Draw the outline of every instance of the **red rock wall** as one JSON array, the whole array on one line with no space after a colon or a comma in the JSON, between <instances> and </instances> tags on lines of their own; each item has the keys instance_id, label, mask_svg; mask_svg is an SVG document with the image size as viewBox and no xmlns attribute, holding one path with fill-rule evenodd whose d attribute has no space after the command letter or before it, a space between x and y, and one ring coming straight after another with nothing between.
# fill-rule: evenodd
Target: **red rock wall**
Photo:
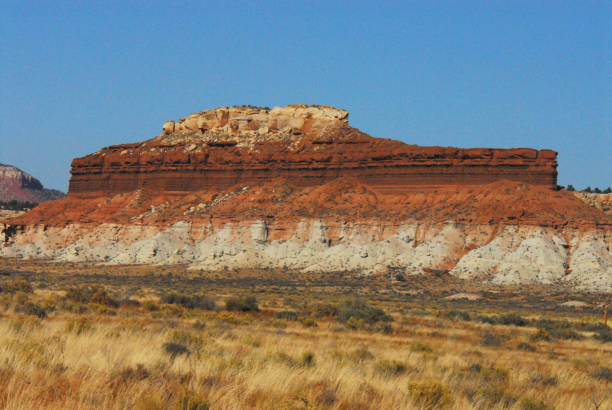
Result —
<instances>
[{"instance_id":1,"label":"red rock wall","mask_svg":"<svg viewBox=\"0 0 612 410\"><path fill-rule=\"evenodd\" d=\"M341 176L352 177L380 191L420 189L432 186L482 184L504 179L544 186L555 187L557 182L557 153L549 150L519 149L468 149L414 146L391 140L377 139L362 134L339 141L321 139L302 142L298 149L287 149L286 144L272 142L249 148L241 147L235 142L187 148L185 144L155 147L155 152L148 143L119 145L106 148L99 152L73 161L69 192L75 194L115 193L132 191L143 187L162 192L185 192L259 183L278 178L284 178L296 185L305 186L319 185Z\"/></svg>"}]
</instances>

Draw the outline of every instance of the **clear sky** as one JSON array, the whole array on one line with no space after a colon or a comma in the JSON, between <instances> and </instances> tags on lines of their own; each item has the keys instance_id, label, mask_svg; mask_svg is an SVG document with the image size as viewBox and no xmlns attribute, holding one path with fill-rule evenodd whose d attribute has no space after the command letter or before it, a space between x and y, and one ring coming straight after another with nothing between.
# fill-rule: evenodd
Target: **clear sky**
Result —
<instances>
[{"instance_id":1,"label":"clear sky","mask_svg":"<svg viewBox=\"0 0 612 410\"><path fill-rule=\"evenodd\" d=\"M550 148L559 152L559 184L605 188L612 184L612 1L561 1L397 2L303 1L188 2L122 1L3 1L0 7L0 162L15 165L39 178L47 187L67 190L70 160L112 144L141 141L160 134L163 121L218 106L247 104L269 106L303 103L332 105L349 110L351 124L374 136L393 138L413 144L470 147L521 147Z\"/></svg>"}]
</instances>

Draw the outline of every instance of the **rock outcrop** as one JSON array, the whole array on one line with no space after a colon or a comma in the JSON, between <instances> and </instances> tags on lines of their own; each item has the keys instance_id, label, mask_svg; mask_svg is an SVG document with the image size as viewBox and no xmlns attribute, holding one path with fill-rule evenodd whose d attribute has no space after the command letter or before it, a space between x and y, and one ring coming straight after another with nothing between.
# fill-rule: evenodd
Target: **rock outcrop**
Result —
<instances>
[{"instance_id":1,"label":"rock outcrop","mask_svg":"<svg viewBox=\"0 0 612 410\"><path fill-rule=\"evenodd\" d=\"M39 180L15 167L8 165L0 164L0 201L5 202L14 200L22 202L29 202L36 203L63 198L65 194L59 191L44 188Z\"/></svg>"},{"instance_id":2,"label":"rock outcrop","mask_svg":"<svg viewBox=\"0 0 612 410\"><path fill-rule=\"evenodd\" d=\"M348 112L333 107L294 105L270 109L253 107L223 107L194 114L175 122L169 121L162 125L162 135L145 142L112 146L73 161L69 192L73 194L114 194L144 188L159 192L189 192L207 189L224 189L239 184L254 184L282 178L298 186L318 186L339 177L352 177L380 192L450 185L482 184L504 179L551 187L556 187L556 152L550 150L518 149L465 149L446 147L421 147L387 139L374 138L348 125Z\"/></svg>"},{"instance_id":3,"label":"rock outcrop","mask_svg":"<svg viewBox=\"0 0 612 410\"><path fill-rule=\"evenodd\" d=\"M599 291L612 291L612 216L567 191L556 189L556 152L546 150L516 149L507 150L418 147L391 140L373 138L349 126L347 111L318 106L293 106L276 108L224 107L164 123L161 135L145 142L110 147L74 161L68 198L40 205L26 214L4 220L4 242L0 256L121 264L186 264L195 269L216 270L250 268L293 269L303 271L347 271L422 274L445 272L462 278L504 284L537 283L561 284Z\"/></svg>"}]
</instances>

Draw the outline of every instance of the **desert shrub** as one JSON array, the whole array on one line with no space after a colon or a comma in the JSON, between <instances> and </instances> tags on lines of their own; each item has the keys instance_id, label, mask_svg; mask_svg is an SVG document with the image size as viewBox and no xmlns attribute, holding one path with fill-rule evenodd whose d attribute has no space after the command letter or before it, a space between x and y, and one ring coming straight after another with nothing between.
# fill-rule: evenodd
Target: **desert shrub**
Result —
<instances>
[{"instance_id":1,"label":"desert shrub","mask_svg":"<svg viewBox=\"0 0 612 410\"><path fill-rule=\"evenodd\" d=\"M99 286L81 286L79 287L73 287L69 289L66 294L66 298L74 302L87 304L92 303L114 307L118 307L119 306L118 302L111 297L103 287Z\"/></svg>"},{"instance_id":2,"label":"desert shrub","mask_svg":"<svg viewBox=\"0 0 612 410\"><path fill-rule=\"evenodd\" d=\"M419 352L430 353L434 351L434 349L428 344L421 342L412 343L411 350L415 352Z\"/></svg>"},{"instance_id":3,"label":"desert shrub","mask_svg":"<svg viewBox=\"0 0 612 410\"><path fill-rule=\"evenodd\" d=\"M17 292L32 293L33 289L31 285L28 281L24 280L17 279L15 280L8 280L0 282L0 292L5 293L15 293Z\"/></svg>"},{"instance_id":4,"label":"desert shrub","mask_svg":"<svg viewBox=\"0 0 612 410\"><path fill-rule=\"evenodd\" d=\"M315 320L311 318L307 317L306 318L302 318L300 319L300 323L305 327L317 327L317 324Z\"/></svg>"},{"instance_id":5,"label":"desert shrub","mask_svg":"<svg viewBox=\"0 0 612 410\"><path fill-rule=\"evenodd\" d=\"M451 311L446 311L444 314L445 317L451 320L457 320L470 321L472 316L468 313L470 312L454 310L449 310Z\"/></svg>"},{"instance_id":6,"label":"desert shrub","mask_svg":"<svg viewBox=\"0 0 612 410\"><path fill-rule=\"evenodd\" d=\"M195 353L200 351L204 343L204 342L200 334L195 332L184 330L176 329L171 332L169 336L166 344L173 344L183 346L191 353Z\"/></svg>"},{"instance_id":7,"label":"desert shrub","mask_svg":"<svg viewBox=\"0 0 612 410\"><path fill-rule=\"evenodd\" d=\"M484 346L496 347L500 346L504 344L508 338L506 335L486 330L481 333L481 344Z\"/></svg>"},{"instance_id":8,"label":"desert shrub","mask_svg":"<svg viewBox=\"0 0 612 410\"><path fill-rule=\"evenodd\" d=\"M572 325L570 322L562 320L540 319L534 323L538 329L545 330L548 334L550 338L559 339L566 339L579 340L584 337L572 329Z\"/></svg>"},{"instance_id":9,"label":"desert shrub","mask_svg":"<svg viewBox=\"0 0 612 410\"><path fill-rule=\"evenodd\" d=\"M318 303L314 305L309 313L318 318L334 318L338 317L339 313L339 309L337 305L329 303Z\"/></svg>"},{"instance_id":10,"label":"desert shrub","mask_svg":"<svg viewBox=\"0 0 612 410\"><path fill-rule=\"evenodd\" d=\"M202 295L188 295L182 294L175 292L170 292L163 295L160 299L165 303L175 305L179 305L187 309L191 309L214 310L216 307L216 302Z\"/></svg>"},{"instance_id":11,"label":"desert shrub","mask_svg":"<svg viewBox=\"0 0 612 410\"><path fill-rule=\"evenodd\" d=\"M381 321L387 322L394 320L382 310L377 308L372 307L363 301L356 299L343 302L340 307L340 312L339 319L343 322L348 324L351 319L359 321L362 320L366 325L371 325Z\"/></svg>"},{"instance_id":12,"label":"desert shrub","mask_svg":"<svg viewBox=\"0 0 612 410\"><path fill-rule=\"evenodd\" d=\"M349 353L349 358L353 360L358 362L363 361L370 360L374 359L374 355L365 347L361 347L356 349Z\"/></svg>"},{"instance_id":13,"label":"desert shrub","mask_svg":"<svg viewBox=\"0 0 612 410\"><path fill-rule=\"evenodd\" d=\"M298 316L297 312L293 311L280 311L275 314L276 318L291 321L296 321L298 320Z\"/></svg>"},{"instance_id":14,"label":"desert shrub","mask_svg":"<svg viewBox=\"0 0 612 410\"><path fill-rule=\"evenodd\" d=\"M383 323L378 325L378 331L385 334L392 334L393 332L393 327L391 324L387 323Z\"/></svg>"},{"instance_id":15,"label":"desert shrub","mask_svg":"<svg viewBox=\"0 0 612 410\"><path fill-rule=\"evenodd\" d=\"M257 312L260 310L256 299L254 296L248 296L246 297L235 297L231 298L226 301L226 309L231 311L250 312Z\"/></svg>"},{"instance_id":16,"label":"desert shrub","mask_svg":"<svg viewBox=\"0 0 612 410\"><path fill-rule=\"evenodd\" d=\"M538 331L534 334L530 336L530 340L535 341L549 341L552 339L548 331L547 331L543 329L538 329Z\"/></svg>"},{"instance_id":17,"label":"desert shrub","mask_svg":"<svg viewBox=\"0 0 612 410\"><path fill-rule=\"evenodd\" d=\"M610 327L606 326L597 330L595 335L594 337L599 340L603 342L612 342L612 330Z\"/></svg>"},{"instance_id":18,"label":"desert shrub","mask_svg":"<svg viewBox=\"0 0 612 410\"><path fill-rule=\"evenodd\" d=\"M599 380L612 381L612 371L610 368L606 367L601 367L590 373L591 377Z\"/></svg>"},{"instance_id":19,"label":"desert shrub","mask_svg":"<svg viewBox=\"0 0 612 410\"><path fill-rule=\"evenodd\" d=\"M381 360L375 364L375 370L380 373L387 377L399 375L407 371L407 366L403 363L399 361L393 360Z\"/></svg>"},{"instance_id":20,"label":"desert shrub","mask_svg":"<svg viewBox=\"0 0 612 410\"><path fill-rule=\"evenodd\" d=\"M305 367L309 367L314 365L315 361L315 356L313 352L309 351L306 351L302 353L300 361L301 365Z\"/></svg>"},{"instance_id":21,"label":"desert shrub","mask_svg":"<svg viewBox=\"0 0 612 410\"><path fill-rule=\"evenodd\" d=\"M22 313L32 316L35 316L39 318L47 318L47 313L46 309L42 306L38 304L31 302L27 302L24 304L16 307L15 311Z\"/></svg>"},{"instance_id":22,"label":"desert shrub","mask_svg":"<svg viewBox=\"0 0 612 410\"><path fill-rule=\"evenodd\" d=\"M517 349L529 352L535 352L536 350L535 346L523 341L522 341L517 344Z\"/></svg>"},{"instance_id":23,"label":"desert shrub","mask_svg":"<svg viewBox=\"0 0 612 410\"><path fill-rule=\"evenodd\" d=\"M76 318L68 321L65 328L67 332L75 333L79 335L86 332L92 330L93 326L90 320L84 317Z\"/></svg>"},{"instance_id":24,"label":"desert shrub","mask_svg":"<svg viewBox=\"0 0 612 410\"><path fill-rule=\"evenodd\" d=\"M522 410L546 410L551 409L551 407L541 400L532 398L523 398L519 403L519 408Z\"/></svg>"},{"instance_id":25,"label":"desert shrub","mask_svg":"<svg viewBox=\"0 0 612 410\"><path fill-rule=\"evenodd\" d=\"M176 358L176 357L184 354L186 355L190 355L191 353L187 346L183 344L174 342L167 342L163 344L163 348L166 353L170 355L172 359Z\"/></svg>"},{"instance_id":26,"label":"desert shrub","mask_svg":"<svg viewBox=\"0 0 612 410\"><path fill-rule=\"evenodd\" d=\"M453 402L453 398L451 390L445 385L437 381L423 381L425 382L413 383L408 384L408 391L414 402L423 408L432 409L437 409L451 406Z\"/></svg>"},{"instance_id":27,"label":"desert shrub","mask_svg":"<svg viewBox=\"0 0 612 410\"><path fill-rule=\"evenodd\" d=\"M503 315L500 319L500 323L505 325L526 326L528 323L528 321L518 314L512 313L509 314Z\"/></svg>"},{"instance_id":28,"label":"desert shrub","mask_svg":"<svg viewBox=\"0 0 612 410\"><path fill-rule=\"evenodd\" d=\"M211 407L206 400L199 394L193 391L187 390L183 390L178 396L174 403L170 408L172 410L207 410Z\"/></svg>"},{"instance_id":29,"label":"desert shrub","mask_svg":"<svg viewBox=\"0 0 612 410\"><path fill-rule=\"evenodd\" d=\"M150 300L145 300L141 305L141 306L145 311L152 312L158 311L160 310L160 306L154 301Z\"/></svg>"},{"instance_id":30,"label":"desert shrub","mask_svg":"<svg viewBox=\"0 0 612 410\"><path fill-rule=\"evenodd\" d=\"M490 324L494 325L499 323L499 321L497 317L496 316L492 316L478 315L475 320L478 322L483 323Z\"/></svg>"}]
</instances>

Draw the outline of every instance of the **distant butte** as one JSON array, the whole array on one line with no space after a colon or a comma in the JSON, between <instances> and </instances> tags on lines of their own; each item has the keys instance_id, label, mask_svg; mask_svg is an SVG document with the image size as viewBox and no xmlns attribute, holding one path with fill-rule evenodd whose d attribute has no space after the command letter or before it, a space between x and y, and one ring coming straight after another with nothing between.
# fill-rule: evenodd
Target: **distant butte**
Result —
<instances>
[{"instance_id":1,"label":"distant butte","mask_svg":"<svg viewBox=\"0 0 612 410\"><path fill-rule=\"evenodd\" d=\"M117 194L145 188L158 193L183 193L261 183L281 178L298 187L320 186L339 177L351 178L379 192L386 193L453 185L488 184L502 179L552 188L557 186L557 153L551 150L478 148L426 147L411 145L390 139L374 138L348 125L348 111L328 106L308 105L290 105L271 109L250 106L226 107L202 111L179 120L164 122L161 135L145 142L110 146L95 153L73 160L69 193L88 196Z\"/></svg>"}]
</instances>

